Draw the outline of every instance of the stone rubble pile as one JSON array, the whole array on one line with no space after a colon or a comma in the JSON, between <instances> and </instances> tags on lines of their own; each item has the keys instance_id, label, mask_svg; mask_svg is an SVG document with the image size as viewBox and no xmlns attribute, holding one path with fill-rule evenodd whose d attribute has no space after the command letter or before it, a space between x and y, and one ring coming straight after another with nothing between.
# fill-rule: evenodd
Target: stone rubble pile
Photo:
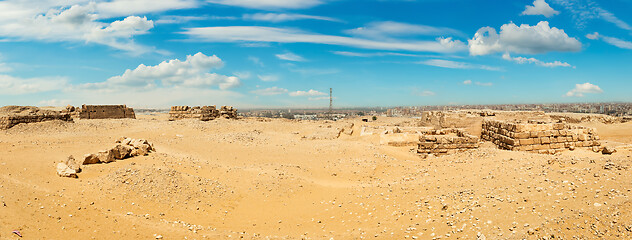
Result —
<instances>
[{"instance_id":1,"label":"stone rubble pile","mask_svg":"<svg viewBox=\"0 0 632 240\"><path fill-rule=\"evenodd\" d=\"M450 154L471 149L475 149L479 147L479 137L472 135L461 129L442 129L427 132L421 135L420 134L417 152L423 155L433 154L434 155L441 155Z\"/></svg>"},{"instance_id":2,"label":"stone rubble pile","mask_svg":"<svg viewBox=\"0 0 632 240\"><path fill-rule=\"evenodd\" d=\"M571 126L560 122L556 123L539 121L517 122L510 122L494 120L485 120L483 123L482 138L495 144L500 148L509 150L533 152L547 154L552 154L565 149L573 150L577 147L589 148L594 151L600 151L599 137L595 129L578 126Z\"/></svg>"},{"instance_id":3,"label":"stone rubble pile","mask_svg":"<svg viewBox=\"0 0 632 240\"><path fill-rule=\"evenodd\" d=\"M213 106L200 106L193 107L185 106L172 106L169 113L169 121L173 121L183 119L199 119L202 121L209 121L221 117L229 119L233 119L237 117L237 109L235 109L231 106L223 106L217 111L216 106L212 105Z\"/></svg>"},{"instance_id":4,"label":"stone rubble pile","mask_svg":"<svg viewBox=\"0 0 632 240\"><path fill-rule=\"evenodd\" d=\"M101 163L108 163L137 156L143 156L147 155L151 152L155 151L154 145L143 139L135 139L123 137L116 141L117 145L110 149L101 151L95 154L86 154L81 162L77 161L73 156L69 156L67 160L57 164L57 172L60 177L71 177L76 178L81 169L80 166L85 165Z\"/></svg>"},{"instance_id":5,"label":"stone rubble pile","mask_svg":"<svg viewBox=\"0 0 632 240\"><path fill-rule=\"evenodd\" d=\"M36 107L24 106L7 106L0 108L0 130L5 130L22 123L33 123L56 120L67 121L72 121L70 114L58 111L42 110Z\"/></svg>"}]
</instances>

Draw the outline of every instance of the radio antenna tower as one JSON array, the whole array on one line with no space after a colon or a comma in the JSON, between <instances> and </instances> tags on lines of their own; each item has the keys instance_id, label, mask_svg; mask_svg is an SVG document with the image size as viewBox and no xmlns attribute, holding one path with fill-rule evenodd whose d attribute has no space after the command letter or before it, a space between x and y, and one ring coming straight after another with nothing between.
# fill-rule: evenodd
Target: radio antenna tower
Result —
<instances>
[{"instance_id":1,"label":"radio antenna tower","mask_svg":"<svg viewBox=\"0 0 632 240\"><path fill-rule=\"evenodd\" d=\"M328 114L329 116L329 118L333 120L333 101L332 88L330 88L330 97L329 99L330 101Z\"/></svg>"}]
</instances>

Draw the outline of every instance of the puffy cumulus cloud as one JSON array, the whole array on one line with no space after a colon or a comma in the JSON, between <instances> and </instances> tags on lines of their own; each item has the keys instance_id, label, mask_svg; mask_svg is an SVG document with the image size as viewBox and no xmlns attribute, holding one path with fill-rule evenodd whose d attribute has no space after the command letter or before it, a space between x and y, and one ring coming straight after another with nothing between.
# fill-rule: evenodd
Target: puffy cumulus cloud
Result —
<instances>
[{"instance_id":1,"label":"puffy cumulus cloud","mask_svg":"<svg viewBox=\"0 0 632 240\"><path fill-rule=\"evenodd\" d=\"M268 82L274 82L279 80L279 77L275 75L257 75L257 76L261 81Z\"/></svg>"},{"instance_id":2,"label":"puffy cumulus cloud","mask_svg":"<svg viewBox=\"0 0 632 240\"><path fill-rule=\"evenodd\" d=\"M416 63L431 66L444 68L459 69L479 69L493 71L501 71L501 69L500 68L483 65L472 64L468 63L448 60L438 59L429 59L431 60L426 60L418 62Z\"/></svg>"},{"instance_id":3,"label":"puffy cumulus cloud","mask_svg":"<svg viewBox=\"0 0 632 240\"><path fill-rule=\"evenodd\" d=\"M248 8L261 9L301 9L310 8L325 3L321 0L290 0L292 1L284 0L207 0L208 2L218 4Z\"/></svg>"},{"instance_id":4,"label":"puffy cumulus cloud","mask_svg":"<svg viewBox=\"0 0 632 240\"><path fill-rule=\"evenodd\" d=\"M300 97L307 96L309 97L324 96L328 94L321 92L311 89L308 91L300 91L290 92L289 95L293 97Z\"/></svg>"},{"instance_id":5,"label":"puffy cumulus cloud","mask_svg":"<svg viewBox=\"0 0 632 240\"><path fill-rule=\"evenodd\" d=\"M295 29L253 26L230 26L226 27L212 27L190 28L186 29L183 33L189 36L192 40L204 42L224 42L273 43L306 43L336 45L368 49L393 50L400 50L426 52L449 53L460 51L466 48L465 44L461 41L450 38L438 38L434 41L377 40L361 38L320 34L301 31Z\"/></svg>"},{"instance_id":6,"label":"puffy cumulus cloud","mask_svg":"<svg viewBox=\"0 0 632 240\"><path fill-rule=\"evenodd\" d=\"M500 52L508 52L528 54L537 54L555 51L564 52L573 52L581 50L582 45L576 38L570 37L561 29L550 27L548 21L540 21L537 25L533 26L525 24L518 26L513 23L505 24L501 27L500 34L494 28L488 27L484 27L478 30L474 37L469 42L470 55L485 55Z\"/></svg>"},{"instance_id":7,"label":"puffy cumulus cloud","mask_svg":"<svg viewBox=\"0 0 632 240\"><path fill-rule=\"evenodd\" d=\"M111 77L106 82L84 84L83 87L90 88L115 89L121 87L133 87L139 89L148 89L157 88L159 83L164 87L186 87L193 88L218 86L220 89L225 90L239 86L241 83L239 78L232 76L226 76L208 72L211 70L223 67L223 63L221 59L216 56L207 56L202 53L198 53L194 55L188 55L185 61L176 59L162 62L154 66L139 65L136 69L128 69L122 75Z\"/></svg>"},{"instance_id":8,"label":"puffy cumulus cloud","mask_svg":"<svg viewBox=\"0 0 632 240\"><path fill-rule=\"evenodd\" d=\"M459 31L454 29L442 27L436 27L424 25L420 25L391 21L383 21L379 22L374 22L370 23L366 26L344 31L352 35L379 39L384 38L390 38L396 36L404 36L427 35L431 36L452 35L464 35Z\"/></svg>"},{"instance_id":9,"label":"puffy cumulus cloud","mask_svg":"<svg viewBox=\"0 0 632 240\"><path fill-rule=\"evenodd\" d=\"M137 35L145 34L154 27L153 22L145 17L129 16L121 20L117 20L110 23L98 21L99 16L96 11L96 3L91 3L86 5L74 5L69 7L55 8L48 9L43 13L38 12L36 7L34 10L27 10L13 9L19 13L0 17L0 37L3 37L10 41L29 41L34 40L54 42L79 42L94 43L108 46L117 49L126 51L131 53L140 54L154 50L152 48L138 44L133 41L133 37ZM27 7L17 4L13 4L14 8ZM8 10L0 8L0 16Z\"/></svg>"},{"instance_id":10,"label":"puffy cumulus cloud","mask_svg":"<svg viewBox=\"0 0 632 240\"><path fill-rule=\"evenodd\" d=\"M535 58L516 57L512 57L509 53L505 53L504 55L503 53L503 59L515 62L519 64L525 64L529 63L538 65L538 66L554 68L557 67L574 67L568 63L559 61L549 62L544 62Z\"/></svg>"},{"instance_id":11,"label":"puffy cumulus cloud","mask_svg":"<svg viewBox=\"0 0 632 240\"><path fill-rule=\"evenodd\" d=\"M0 75L0 94L5 95L14 95L29 94L47 92L61 90L68 86L68 82L67 78L63 77L50 77L28 78L22 78L6 75Z\"/></svg>"},{"instance_id":12,"label":"puffy cumulus cloud","mask_svg":"<svg viewBox=\"0 0 632 240\"><path fill-rule=\"evenodd\" d=\"M587 38L593 40L601 40L611 45L624 49L631 49L632 51L632 42L623 40L618 38L606 36L602 35L597 32L594 33L585 35Z\"/></svg>"},{"instance_id":13,"label":"puffy cumulus cloud","mask_svg":"<svg viewBox=\"0 0 632 240\"><path fill-rule=\"evenodd\" d=\"M560 13L557 11L550 7L550 5L543 0L536 0L533 2L533 6L526 6L525 12L524 10L521 14L522 15L542 15L548 18L549 18Z\"/></svg>"},{"instance_id":14,"label":"puffy cumulus cloud","mask_svg":"<svg viewBox=\"0 0 632 240\"><path fill-rule=\"evenodd\" d=\"M583 94L598 94L603 93L603 90L598 86L587 82L587 83L580 84L576 84L575 88L566 93L567 98L568 97L582 97L586 96Z\"/></svg>"},{"instance_id":15,"label":"puffy cumulus cloud","mask_svg":"<svg viewBox=\"0 0 632 240\"><path fill-rule=\"evenodd\" d=\"M288 93L288 90L283 88L275 87L270 87L272 88L259 89L251 91L249 92L257 95L266 96L278 95Z\"/></svg>"},{"instance_id":16,"label":"puffy cumulus cloud","mask_svg":"<svg viewBox=\"0 0 632 240\"><path fill-rule=\"evenodd\" d=\"M299 62L302 62L307 61L306 59L301 56L295 54L290 52L286 52L288 53L280 54L276 54L275 56L280 59L283 60Z\"/></svg>"},{"instance_id":17,"label":"puffy cumulus cloud","mask_svg":"<svg viewBox=\"0 0 632 240\"><path fill-rule=\"evenodd\" d=\"M337 22L341 22L340 20L333 18L321 16L308 15L300 14L275 13L257 13L255 14L245 14L241 17L245 20L262 21L279 23L278 22L294 21L299 20L317 20Z\"/></svg>"}]
</instances>

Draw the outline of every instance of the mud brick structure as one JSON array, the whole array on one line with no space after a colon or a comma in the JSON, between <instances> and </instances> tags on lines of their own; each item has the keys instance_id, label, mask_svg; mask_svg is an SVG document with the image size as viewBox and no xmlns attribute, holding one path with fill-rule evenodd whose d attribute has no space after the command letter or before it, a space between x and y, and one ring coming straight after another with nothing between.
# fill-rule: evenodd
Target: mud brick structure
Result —
<instances>
[{"instance_id":1,"label":"mud brick structure","mask_svg":"<svg viewBox=\"0 0 632 240\"><path fill-rule=\"evenodd\" d=\"M568 125L560 122L530 121L526 122L510 121L487 120L483 121L482 140L491 141L502 149L533 152L548 154L552 154L565 149L573 150L577 147L591 148L593 150L598 150L600 145L598 136L595 129Z\"/></svg>"},{"instance_id":2,"label":"mud brick structure","mask_svg":"<svg viewBox=\"0 0 632 240\"><path fill-rule=\"evenodd\" d=\"M80 119L114 119L131 118L135 119L135 114L133 109L125 106L127 105L82 105L81 109L80 109L78 114Z\"/></svg>"},{"instance_id":3,"label":"mud brick structure","mask_svg":"<svg viewBox=\"0 0 632 240\"><path fill-rule=\"evenodd\" d=\"M195 107L183 106L172 106L169 115L169 120L172 121L182 119L198 119L202 121L209 121L214 119L220 116L220 111L218 111L214 105L212 106L199 106Z\"/></svg>"},{"instance_id":4,"label":"mud brick structure","mask_svg":"<svg viewBox=\"0 0 632 240\"><path fill-rule=\"evenodd\" d=\"M430 154L439 155L450 154L471 149L479 148L479 137L472 135L461 129L442 129L440 130L433 130L422 134L419 138L420 142L418 146L417 152L424 155Z\"/></svg>"},{"instance_id":5,"label":"mud brick structure","mask_svg":"<svg viewBox=\"0 0 632 240\"><path fill-rule=\"evenodd\" d=\"M18 124L23 123L32 123L48 121L56 120L67 121L72 121L70 114L66 113L52 113L54 114L46 113L42 113L44 114L23 115L0 116L0 129L4 130L12 127Z\"/></svg>"}]
</instances>

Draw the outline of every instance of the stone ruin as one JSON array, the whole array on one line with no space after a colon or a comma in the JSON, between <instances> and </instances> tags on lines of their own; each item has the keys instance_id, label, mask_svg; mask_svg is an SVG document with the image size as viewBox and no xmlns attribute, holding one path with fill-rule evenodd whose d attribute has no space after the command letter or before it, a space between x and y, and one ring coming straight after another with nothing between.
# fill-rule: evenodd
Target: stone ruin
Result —
<instances>
[{"instance_id":1,"label":"stone ruin","mask_svg":"<svg viewBox=\"0 0 632 240\"><path fill-rule=\"evenodd\" d=\"M151 152L155 151L154 145L143 139L135 139L123 137L116 141L116 146L110 149L101 151L95 154L85 154L82 161L77 161L71 154L65 161L58 163L56 167L58 176L65 177L78 178L77 173L81 172L81 166L85 165L103 163L108 163L137 156L143 156L147 155Z\"/></svg>"},{"instance_id":2,"label":"stone ruin","mask_svg":"<svg viewBox=\"0 0 632 240\"><path fill-rule=\"evenodd\" d=\"M437 155L453 154L454 153L471 149L475 149L479 147L479 137L472 135L461 129L442 129L438 130L431 130L426 132L419 136L419 141L417 151L421 155L426 156L430 154Z\"/></svg>"},{"instance_id":3,"label":"stone ruin","mask_svg":"<svg viewBox=\"0 0 632 240\"><path fill-rule=\"evenodd\" d=\"M72 121L70 114L62 112L49 110L43 110L36 107L26 106L7 106L0 108L0 129L5 130L10 128L18 124L23 123L32 123L48 121L56 120L67 121Z\"/></svg>"},{"instance_id":4,"label":"stone ruin","mask_svg":"<svg viewBox=\"0 0 632 240\"><path fill-rule=\"evenodd\" d=\"M229 119L235 119L237 116L237 109L235 109L231 106L223 106L217 111L216 106L212 105L213 106L200 106L193 107L185 106L172 106L169 113L169 121L173 121L183 119L198 119L202 121L209 121L221 117Z\"/></svg>"},{"instance_id":5,"label":"stone ruin","mask_svg":"<svg viewBox=\"0 0 632 240\"><path fill-rule=\"evenodd\" d=\"M76 115L81 119L118 119L129 118L136 119L135 114L133 108L129 108L125 105L82 105L81 109L76 109L72 106L66 107L66 111L71 112L71 110L76 110Z\"/></svg>"},{"instance_id":6,"label":"stone ruin","mask_svg":"<svg viewBox=\"0 0 632 240\"><path fill-rule=\"evenodd\" d=\"M482 139L495 143L499 148L509 150L533 152L547 154L554 154L565 149L573 150L577 147L590 148L594 151L600 151L599 137L595 129L578 126L573 126L559 122L555 123L551 122L532 120L526 122L514 121L484 120L483 124Z\"/></svg>"}]
</instances>

